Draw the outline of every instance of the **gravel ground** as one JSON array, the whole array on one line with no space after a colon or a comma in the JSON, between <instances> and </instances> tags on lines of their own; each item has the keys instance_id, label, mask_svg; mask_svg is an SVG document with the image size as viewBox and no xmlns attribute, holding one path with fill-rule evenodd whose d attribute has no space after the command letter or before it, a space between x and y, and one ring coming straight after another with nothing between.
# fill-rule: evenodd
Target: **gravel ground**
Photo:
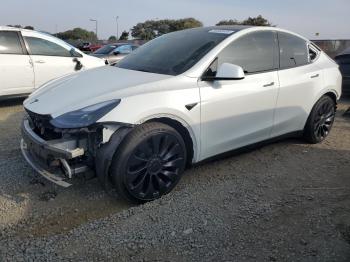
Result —
<instances>
[{"instance_id":1,"label":"gravel ground","mask_svg":"<svg viewBox=\"0 0 350 262\"><path fill-rule=\"evenodd\" d=\"M139 206L133 206L105 193L95 179L84 181L68 189L59 188L36 175L21 157L19 146L20 133L19 127L23 112L20 101L11 101L0 105L0 261L46 261L50 260L85 261L266 261L350 261L350 118L342 116L350 102L340 103L334 128L326 141L319 145L308 145L297 139L289 139L191 168L173 192L159 200Z\"/></svg>"}]
</instances>

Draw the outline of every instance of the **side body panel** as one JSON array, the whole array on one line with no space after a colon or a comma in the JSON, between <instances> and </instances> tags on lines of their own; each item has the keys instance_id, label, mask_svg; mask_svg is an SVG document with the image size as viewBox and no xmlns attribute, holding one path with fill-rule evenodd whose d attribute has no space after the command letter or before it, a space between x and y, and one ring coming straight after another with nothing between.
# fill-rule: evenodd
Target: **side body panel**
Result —
<instances>
[{"instance_id":1,"label":"side body panel","mask_svg":"<svg viewBox=\"0 0 350 262\"><path fill-rule=\"evenodd\" d=\"M58 78L58 77L70 74L75 72L75 64L72 57L58 57L52 56L30 55L33 61L35 73L35 89L52 79Z\"/></svg>"},{"instance_id":2,"label":"side body panel","mask_svg":"<svg viewBox=\"0 0 350 262\"><path fill-rule=\"evenodd\" d=\"M272 133L272 137L274 137L288 133L303 130L309 115L314 105L321 96L328 92L332 92L338 96L340 96L341 77L337 66L323 54L321 53L320 57L314 62L307 65L289 69L280 70L278 73L280 84L280 88L276 108L273 132Z\"/></svg>"},{"instance_id":3,"label":"side body panel","mask_svg":"<svg viewBox=\"0 0 350 262\"><path fill-rule=\"evenodd\" d=\"M201 97L201 133L202 149L201 159L203 159L231 150L269 138L273 123L273 115L279 87L277 72L270 72L251 75L247 75L244 80L231 81L199 82Z\"/></svg>"},{"instance_id":4,"label":"side body panel","mask_svg":"<svg viewBox=\"0 0 350 262\"><path fill-rule=\"evenodd\" d=\"M24 94L33 92L34 87L34 73L31 58L27 55L4 54L0 54L0 96Z\"/></svg>"}]
</instances>

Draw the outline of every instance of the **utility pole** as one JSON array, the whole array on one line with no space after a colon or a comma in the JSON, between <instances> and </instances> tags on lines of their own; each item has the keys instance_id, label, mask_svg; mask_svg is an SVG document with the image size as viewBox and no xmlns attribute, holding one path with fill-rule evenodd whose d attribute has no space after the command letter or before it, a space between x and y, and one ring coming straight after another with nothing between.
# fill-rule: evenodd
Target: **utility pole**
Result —
<instances>
[{"instance_id":1,"label":"utility pole","mask_svg":"<svg viewBox=\"0 0 350 262\"><path fill-rule=\"evenodd\" d=\"M116 16L117 32L117 42L119 39L119 26L118 19L119 21L119 16Z\"/></svg>"},{"instance_id":2,"label":"utility pole","mask_svg":"<svg viewBox=\"0 0 350 262\"><path fill-rule=\"evenodd\" d=\"M89 20L96 23L96 27L95 28L97 40L98 40L98 21L95 19L91 19Z\"/></svg>"}]
</instances>

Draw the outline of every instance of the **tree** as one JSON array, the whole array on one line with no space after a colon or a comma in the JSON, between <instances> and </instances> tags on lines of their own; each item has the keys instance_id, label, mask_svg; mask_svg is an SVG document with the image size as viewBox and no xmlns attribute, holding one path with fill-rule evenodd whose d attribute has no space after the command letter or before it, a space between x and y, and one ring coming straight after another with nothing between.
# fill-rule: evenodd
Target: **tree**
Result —
<instances>
[{"instance_id":1,"label":"tree","mask_svg":"<svg viewBox=\"0 0 350 262\"><path fill-rule=\"evenodd\" d=\"M202 22L199 21L193 18L187 18L183 19L173 20L168 19L160 20L148 20L142 23L139 23L131 29L131 35L136 38L139 38L145 40L150 40L154 38L167 33L186 29L203 26Z\"/></svg>"},{"instance_id":2,"label":"tree","mask_svg":"<svg viewBox=\"0 0 350 262\"><path fill-rule=\"evenodd\" d=\"M10 27L21 28L32 30L34 30L34 27L32 26L27 26L23 27L20 25L6 25Z\"/></svg>"},{"instance_id":3,"label":"tree","mask_svg":"<svg viewBox=\"0 0 350 262\"><path fill-rule=\"evenodd\" d=\"M129 32L125 31L123 31L119 39L120 40L124 40L122 41L128 40L129 36Z\"/></svg>"},{"instance_id":4,"label":"tree","mask_svg":"<svg viewBox=\"0 0 350 262\"><path fill-rule=\"evenodd\" d=\"M272 26L272 25L268 20L264 18L260 15L256 17L250 17L243 21L242 24L243 25L261 26Z\"/></svg>"},{"instance_id":5,"label":"tree","mask_svg":"<svg viewBox=\"0 0 350 262\"><path fill-rule=\"evenodd\" d=\"M266 19L260 15L256 17L249 17L246 19L242 21L239 21L235 19L225 20L223 20L216 24L217 26L224 25L243 25L262 26L272 26L272 24Z\"/></svg>"},{"instance_id":6,"label":"tree","mask_svg":"<svg viewBox=\"0 0 350 262\"><path fill-rule=\"evenodd\" d=\"M117 40L116 36L113 35L109 37L108 40L110 42L116 42Z\"/></svg>"},{"instance_id":7,"label":"tree","mask_svg":"<svg viewBox=\"0 0 350 262\"><path fill-rule=\"evenodd\" d=\"M242 24L237 20L235 19L232 19L228 20L221 20L220 22L216 24L217 26L226 25L238 25Z\"/></svg>"},{"instance_id":8,"label":"tree","mask_svg":"<svg viewBox=\"0 0 350 262\"><path fill-rule=\"evenodd\" d=\"M20 25L8 25L6 26L17 28L22 28L22 26Z\"/></svg>"},{"instance_id":9,"label":"tree","mask_svg":"<svg viewBox=\"0 0 350 262\"><path fill-rule=\"evenodd\" d=\"M98 40L96 35L95 32L90 32L84 29L80 28L74 28L73 30L69 30L64 32L57 33L56 36L57 37L66 41L69 40L78 40L95 42Z\"/></svg>"}]
</instances>

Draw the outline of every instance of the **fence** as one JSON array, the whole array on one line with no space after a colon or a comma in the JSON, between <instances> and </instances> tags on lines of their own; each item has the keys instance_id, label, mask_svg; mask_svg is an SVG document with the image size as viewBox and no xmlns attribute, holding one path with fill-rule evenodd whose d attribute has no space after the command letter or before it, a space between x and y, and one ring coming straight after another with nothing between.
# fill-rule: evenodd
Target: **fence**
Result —
<instances>
[{"instance_id":1,"label":"fence","mask_svg":"<svg viewBox=\"0 0 350 262\"><path fill-rule=\"evenodd\" d=\"M338 54L344 51L345 49L350 48L350 40L313 40L313 42L329 55L329 56L333 58Z\"/></svg>"}]
</instances>

